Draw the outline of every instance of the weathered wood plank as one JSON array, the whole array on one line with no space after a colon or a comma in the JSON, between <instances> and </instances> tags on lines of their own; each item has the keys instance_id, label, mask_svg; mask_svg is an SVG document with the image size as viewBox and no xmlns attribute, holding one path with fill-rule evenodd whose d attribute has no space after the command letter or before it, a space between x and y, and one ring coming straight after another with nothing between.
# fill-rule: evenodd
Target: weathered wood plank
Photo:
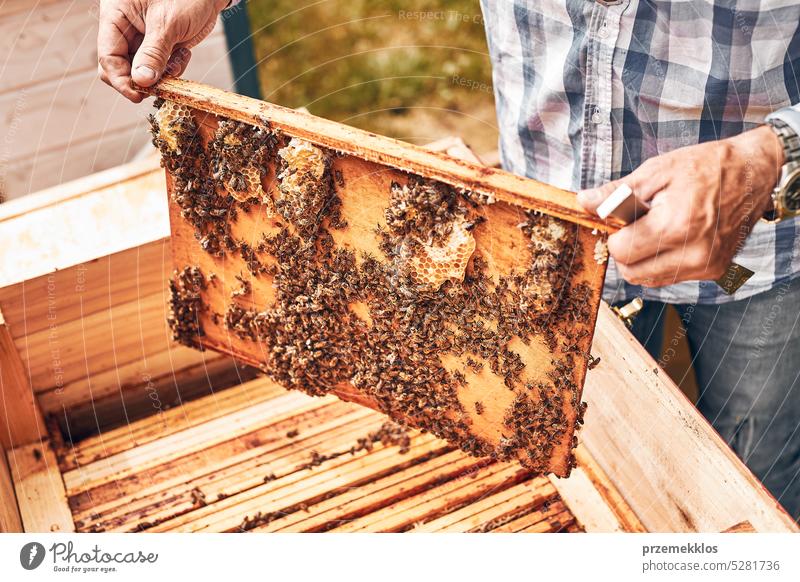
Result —
<instances>
[{"instance_id":1,"label":"weathered wood plank","mask_svg":"<svg viewBox=\"0 0 800 582\"><path fill-rule=\"evenodd\" d=\"M623 532L627 530L601 495L582 467L578 466L571 474L569 478L563 479L553 479L553 483L577 520L585 527L587 532Z\"/></svg>"},{"instance_id":2,"label":"weathered wood plank","mask_svg":"<svg viewBox=\"0 0 800 582\"><path fill-rule=\"evenodd\" d=\"M584 397L589 404L582 437L588 451L616 486L648 531L675 532L718 532L747 519L760 532L800 531L798 526L735 455L689 401L643 349L607 306L602 304L592 351L603 360L588 376Z\"/></svg>"},{"instance_id":3,"label":"weathered wood plank","mask_svg":"<svg viewBox=\"0 0 800 582\"><path fill-rule=\"evenodd\" d=\"M278 398L252 406L223 418L210 421L199 428L191 428L148 443L129 451L120 452L87 467L79 467L64 474L64 480L68 490L72 492L94 487L123 478L128 475L135 473L234 437L246 434L252 430L251 421L268 417L274 422L296 413L299 405L314 407L316 403L310 404L304 400L304 395L296 393L287 393Z\"/></svg>"},{"instance_id":4,"label":"weathered wood plank","mask_svg":"<svg viewBox=\"0 0 800 582\"><path fill-rule=\"evenodd\" d=\"M260 378L200 399L194 400L172 409L159 411L150 416L123 426L83 440L70 452L75 459L76 465L85 465L97 458L107 457L128 450L181 431L189 429L284 394L286 390L276 384Z\"/></svg>"},{"instance_id":5,"label":"weathered wood plank","mask_svg":"<svg viewBox=\"0 0 800 582\"><path fill-rule=\"evenodd\" d=\"M0 446L0 533L18 533L23 531L22 522L6 454L4 450Z\"/></svg>"},{"instance_id":6,"label":"weathered wood plank","mask_svg":"<svg viewBox=\"0 0 800 582\"><path fill-rule=\"evenodd\" d=\"M359 451L353 454L338 450L345 453L331 458L318 467L301 469L297 466L284 476L269 482L254 480L246 490L201 508L194 508L177 517L164 513L168 520L154 525L151 531L201 531L220 532L245 530L254 532L262 522L265 527L280 516L296 514L311 515L312 511L316 512L316 505L324 499L333 498L354 489L359 489L369 482L430 457L443 449L443 443L431 443L429 438L413 447L403 456L398 456L396 450L384 449L379 445L373 452ZM341 436L332 445L340 447L371 430L378 428L377 424L368 424L353 432ZM338 452L326 442L319 449ZM206 498L214 500L214 495L206 493Z\"/></svg>"},{"instance_id":7,"label":"weathered wood plank","mask_svg":"<svg viewBox=\"0 0 800 582\"><path fill-rule=\"evenodd\" d=\"M396 447L383 448L377 444L371 455L363 450L354 454L342 454L324 462L318 467L295 466L286 476L243 491L238 495L227 497L214 506L207 506L153 528L152 531L235 531L239 529L251 529L245 525L249 520L254 526L261 522L256 516L261 515L267 522L276 511L280 515L308 507L332 495L336 495L369 482L384 475L376 466L385 467L388 460L388 471L400 470L415 462L416 452L407 456L398 456ZM356 430L344 433L332 443L320 443L319 452L347 451L356 438L365 436L368 431L374 430L380 426L380 419L376 423L363 425ZM429 455L424 443L419 449L423 457ZM471 458L474 463L481 462Z\"/></svg>"},{"instance_id":8,"label":"weathered wood plank","mask_svg":"<svg viewBox=\"0 0 800 582\"><path fill-rule=\"evenodd\" d=\"M363 517L351 521L330 530L336 532L401 532L412 528L417 524L421 524L496 492L515 485L530 476L529 471L504 463L496 463L476 470L474 475L459 478L454 481L450 481Z\"/></svg>"},{"instance_id":9,"label":"weathered wood plank","mask_svg":"<svg viewBox=\"0 0 800 582\"><path fill-rule=\"evenodd\" d=\"M210 500L217 501L219 496L228 497L241 493L239 486L254 480L256 484L270 474L281 470L288 472L309 458L314 447L323 446L327 437L362 428L374 420L365 409L354 410L352 405L336 401L295 415L289 419L266 425L247 434L136 473L119 480L74 494L70 493L70 503L76 519L89 520L96 514L103 520L162 504L163 499L190 492L195 487L203 488ZM299 438L289 442L285 435L294 426L304 432Z\"/></svg>"},{"instance_id":10,"label":"weathered wood plank","mask_svg":"<svg viewBox=\"0 0 800 582\"><path fill-rule=\"evenodd\" d=\"M64 484L57 461L49 442L45 440L13 449L7 452L8 461L11 472L25 532L74 532L74 525L65 494Z\"/></svg>"},{"instance_id":11,"label":"weathered wood plank","mask_svg":"<svg viewBox=\"0 0 800 582\"><path fill-rule=\"evenodd\" d=\"M146 160L86 178L21 199L7 202L0 207L0 286L3 290L0 300L4 306L10 296L19 295L18 290L8 288L43 276L36 292L47 297L46 277L54 272L78 265L90 263L98 258L119 253L135 258L139 247L165 239L170 235L163 175L156 171L157 162ZM74 274L70 290L76 285Z\"/></svg>"},{"instance_id":12,"label":"weathered wood plank","mask_svg":"<svg viewBox=\"0 0 800 582\"><path fill-rule=\"evenodd\" d=\"M0 313L0 397L0 445L0 449L8 449L38 441L46 435L46 430L41 412L35 398L28 375L15 345L1 310Z\"/></svg>"},{"instance_id":13,"label":"weathered wood plank","mask_svg":"<svg viewBox=\"0 0 800 582\"><path fill-rule=\"evenodd\" d=\"M12 13L8 12L7 2L3 2L0 8L0 54L7 55L0 70L0 92L10 92L55 78L61 79L79 71L96 70L97 64L96 42L97 36L97 17L91 12L98 7L87 2L63 1L57 2L26 2L29 9Z\"/></svg>"},{"instance_id":14,"label":"weathered wood plank","mask_svg":"<svg viewBox=\"0 0 800 582\"><path fill-rule=\"evenodd\" d=\"M97 6L68 0L25 2L4 2L0 8L0 46L2 54L15 55L0 65L0 129L5 137L4 170L0 186L7 199L15 199L38 189L131 160L148 141L144 127L146 110L130 103L100 81L97 75ZM185 74L189 77L230 88L233 82L222 25L219 21L209 37L193 51L193 58Z\"/></svg>"},{"instance_id":15,"label":"weathered wood plank","mask_svg":"<svg viewBox=\"0 0 800 582\"><path fill-rule=\"evenodd\" d=\"M277 517L269 523L254 529L254 531L308 532L318 532L327 531L339 525L374 512L400 500L410 497L444 481L456 479L480 466L480 462L470 458L457 451L450 451L443 449L441 441L426 444L425 453L438 450L443 452L421 463L381 478L374 479L369 482L316 504L310 512L294 512L282 517ZM398 462L403 458L396 455L387 462ZM422 440L417 437L415 441Z\"/></svg>"},{"instance_id":16,"label":"weathered wood plank","mask_svg":"<svg viewBox=\"0 0 800 582\"><path fill-rule=\"evenodd\" d=\"M509 516L529 511L544 503L546 499L558 496L554 487L548 482L546 477L537 477L529 480L494 494L481 498L476 502L438 518L419 525L413 529L413 533L434 532L441 532L490 531L502 522L511 520Z\"/></svg>"}]
</instances>

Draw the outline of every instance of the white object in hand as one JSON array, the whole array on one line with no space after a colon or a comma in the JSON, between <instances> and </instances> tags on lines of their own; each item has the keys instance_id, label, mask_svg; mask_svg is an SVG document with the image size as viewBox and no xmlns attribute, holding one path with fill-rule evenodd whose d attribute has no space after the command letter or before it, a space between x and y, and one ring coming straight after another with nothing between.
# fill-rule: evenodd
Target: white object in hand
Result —
<instances>
[{"instance_id":1,"label":"white object in hand","mask_svg":"<svg viewBox=\"0 0 800 582\"><path fill-rule=\"evenodd\" d=\"M630 186L626 184L621 184L615 191L598 206L596 212L601 219L605 219L612 215L620 219L627 224L631 223L649 210L649 206L636 198Z\"/></svg>"}]
</instances>

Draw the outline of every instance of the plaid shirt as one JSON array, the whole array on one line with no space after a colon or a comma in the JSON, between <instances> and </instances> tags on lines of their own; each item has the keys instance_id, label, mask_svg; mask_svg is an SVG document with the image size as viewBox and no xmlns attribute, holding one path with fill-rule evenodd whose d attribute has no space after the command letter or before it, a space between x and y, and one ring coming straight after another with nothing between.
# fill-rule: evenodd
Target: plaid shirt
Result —
<instances>
[{"instance_id":1,"label":"plaid shirt","mask_svg":"<svg viewBox=\"0 0 800 582\"><path fill-rule=\"evenodd\" d=\"M785 0L650 0L624 0L610 7L594 0L481 0L492 61L502 163L507 170L571 190L597 186L632 172L648 158L684 146L729 137L762 123L768 113L800 103L800 2ZM772 225L759 221L734 260L756 274L730 297L713 282L686 282L662 288L644 288L624 283L611 261L603 297L608 301L627 300L635 296L672 303L722 303L761 293L796 276L800 270L800 242L797 218ZM800 106L786 110L784 119L800 134Z\"/></svg>"}]
</instances>

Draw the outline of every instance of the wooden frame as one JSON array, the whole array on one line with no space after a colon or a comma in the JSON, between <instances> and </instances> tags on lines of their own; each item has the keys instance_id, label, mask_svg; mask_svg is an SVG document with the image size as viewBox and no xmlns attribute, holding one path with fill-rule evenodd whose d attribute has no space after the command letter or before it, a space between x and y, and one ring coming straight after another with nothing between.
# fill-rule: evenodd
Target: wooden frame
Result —
<instances>
[{"instance_id":1,"label":"wooden frame","mask_svg":"<svg viewBox=\"0 0 800 582\"><path fill-rule=\"evenodd\" d=\"M168 78L151 88L138 88L140 91L223 117L257 126L269 125L287 135L300 138L335 151L478 193L524 208L531 208L599 231L612 232L623 225L614 217L604 220L585 211L578 203L574 194L543 183L528 179L470 161L456 159L448 155L316 117L310 114L239 95L213 87L181 79Z\"/></svg>"},{"instance_id":2,"label":"wooden frame","mask_svg":"<svg viewBox=\"0 0 800 582\"><path fill-rule=\"evenodd\" d=\"M580 423L580 398L606 264L593 258L601 237L586 226L553 221L567 240L556 260L564 282L546 292L554 307L533 309L518 317L529 322L528 313L547 319L546 329L529 324L528 334L514 332L511 340L502 340L502 349L511 350L523 369L513 384L481 348L432 349L432 337L420 348L436 352L430 366L462 382L451 386L455 397L436 402L442 412L428 417L426 410L400 406L394 390L373 391L346 378L315 388L388 413L396 420L446 436L451 443L505 459L514 457L525 465L562 476L570 475L575 428ZM410 181L408 173L368 160L385 158L393 151L399 165L406 154L415 155L416 163L409 166L431 175L439 160L474 174L473 168L486 169L473 162L420 148L407 151L404 143L373 135L371 151L348 127L296 112L298 119L266 118L273 114L286 114L289 110L267 108L262 122L281 126L281 141L311 134L309 127L319 123L326 133L312 137L314 146L336 142L340 149L359 153L331 155L330 172L339 176L335 192L345 229L323 227L331 236L331 248L352 253L355 269L360 269L366 256L375 257L388 272L398 272L387 260L376 225L383 227L393 185ZM191 268L210 280L199 292L203 307L194 318L202 333L182 335L184 343L226 354L268 371L273 362L275 336L258 338L228 324L227 317L234 310L262 311L278 308L275 289L279 278L265 271L254 273L249 259L235 250L222 253L204 252L196 224L185 217L186 209L178 204L180 186L175 176L192 165L179 169L167 164L173 263L177 274ZM468 236L474 241L474 259L465 270L476 280L478 257L484 262L483 295L488 297L502 279L518 296L513 302L502 295L504 313L510 313L523 295L522 284L513 283L530 272L535 259L531 238L519 227L530 220L526 210L498 199L494 204L472 204L454 197L474 225ZM259 195L258 200L231 207L236 213L229 223L231 238L254 249L259 241L279 234L298 235L291 221L270 211ZM356 353L359 340L362 346L390 343L392 333L372 325L372 316L389 305L367 292L337 312L337 329L350 319L359 321L344 342L344 354ZM197 131L190 138L195 147L208 147L220 126L216 89L191 83L187 87L207 99L189 114ZM527 418L514 425L509 419L518 404L535 406L541 397L537 386L551 392L557 405L539 408L543 413L537 425L542 433L557 422L564 428L544 444ZM261 187L271 201L280 201L277 147L270 158L262 163ZM487 329L501 324L500 309L478 317ZM413 399L445 393L439 378ZM230 106L243 111L253 100L229 94ZM275 264L274 253L253 250L261 264ZM512 183L519 178L496 170L492 177ZM550 192L549 187L527 179L526 187ZM558 191L563 204L574 203L574 194ZM384 373L383 358L365 359ZM429 293L442 303L446 295L437 288ZM313 391L313 382L300 381L295 387ZM302 270L326 267L310 260ZM394 327L404 320L402 314L391 315ZM345 366L348 355L337 355L338 366ZM440 418L452 421L448 429L441 429ZM470 334L465 323L457 334L464 337ZM530 195L525 201L535 208L538 202ZM398 389L407 396L412 383ZM478 361L479 371L468 365L469 360ZM536 295L525 295L525 301L536 302ZM334 344L333 335L324 337L325 343ZM179 297L173 292L173 314ZM453 289L469 289L459 281ZM288 342L306 342L308 335ZM296 357L290 367L304 359ZM314 334L313 328L299 333Z\"/></svg>"},{"instance_id":3,"label":"wooden frame","mask_svg":"<svg viewBox=\"0 0 800 582\"><path fill-rule=\"evenodd\" d=\"M7 449L36 441L44 437L46 433L42 416L27 375L2 312L0 310L0 392L4 396L0 401L0 449Z\"/></svg>"}]
</instances>

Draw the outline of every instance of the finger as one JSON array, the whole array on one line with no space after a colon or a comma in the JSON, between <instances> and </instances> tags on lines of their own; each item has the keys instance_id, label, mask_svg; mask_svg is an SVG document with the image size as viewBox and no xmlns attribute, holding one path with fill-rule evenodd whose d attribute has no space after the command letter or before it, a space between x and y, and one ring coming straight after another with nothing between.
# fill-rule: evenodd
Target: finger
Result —
<instances>
[{"instance_id":1,"label":"finger","mask_svg":"<svg viewBox=\"0 0 800 582\"><path fill-rule=\"evenodd\" d=\"M703 278L702 274L693 263L684 249L672 249L634 264L618 264L617 267L621 276L629 283L646 287L661 287L689 280L695 280Z\"/></svg>"},{"instance_id":2,"label":"finger","mask_svg":"<svg viewBox=\"0 0 800 582\"><path fill-rule=\"evenodd\" d=\"M216 14L212 15L199 32L189 39L181 41L181 46L191 49L198 45L203 40L211 34L217 23L217 19Z\"/></svg>"},{"instance_id":3,"label":"finger","mask_svg":"<svg viewBox=\"0 0 800 582\"><path fill-rule=\"evenodd\" d=\"M132 66L132 77L134 82L144 87L152 86L164 73L175 45L174 39L165 17L156 11L152 11L147 14L145 29L145 35L140 46L134 56Z\"/></svg>"},{"instance_id":4,"label":"finger","mask_svg":"<svg viewBox=\"0 0 800 582\"><path fill-rule=\"evenodd\" d=\"M142 100L143 96L131 88L131 67L129 57L129 44L135 34L135 28L122 16L110 16L100 18L98 37L98 65L101 72L100 78L130 100L137 103Z\"/></svg>"},{"instance_id":5,"label":"finger","mask_svg":"<svg viewBox=\"0 0 800 582\"><path fill-rule=\"evenodd\" d=\"M630 265L656 256L659 252L663 253L673 247L672 241L675 237L670 229L675 227L672 223L672 213L668 211L667 206L656 206L645 215L629 225L610 235L607 242L609 253L619 264Z\"/></svg>"},{"instance_id":6,"label":"finger","mask_svg":"<svg viewBox=\"0 0 800 582\"><path fill-rule=\"evenodd\" d=\"M622 179L609 182L599 187L580 191L577 194L578 201L585 210L592 213L596 213L598 206L616 190L621 185L626 182Z\"/></svg>"},{"instance_id":7,"label":"finger","mask_svg":"<svg viewBox=\"0 0 800 582\"><path fill-rule=\"evenodd\" d=\"M192 55L191 51L187 48L183 47L178 47L173 53L169 60L165 69L165 74L170 76L177 77L181 76L187 68Z\"/></svg>"},{"instance_id":8,"label":"finger","mask_svg":"<svg viewBox=\"0 0 800 582\"><path fill-rule=\"evenodd\" d=\"M646 162L636 170L623 178L609 182L597 188L586 189L578 192L578 202L589 212L596 213L597 207L619 187L623 184L630 186L635 196L641 201L647 203L660 191L666 186L668 173L659 171L659 167L664 164L657 157Z\"/></svg>"}]
</instances>

